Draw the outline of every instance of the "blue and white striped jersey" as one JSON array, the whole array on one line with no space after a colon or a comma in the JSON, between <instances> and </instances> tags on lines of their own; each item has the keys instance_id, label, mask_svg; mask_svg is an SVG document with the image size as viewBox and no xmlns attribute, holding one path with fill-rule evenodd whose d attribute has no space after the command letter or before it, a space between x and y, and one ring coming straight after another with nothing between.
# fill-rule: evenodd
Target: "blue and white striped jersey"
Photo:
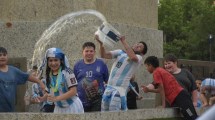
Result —
<instances>
[{"instance_id":1,"label":"blue and white striped jersey","mask_svg":"<svg viewBox=\"0 0 215 120\"><path fill-rule=\"evenodd\" d=\"M215 79L210 78L206 78L206 79L202 81L201 87L200 91L201 89L201 92L204 92L204 89L208 91L205 93L210 93L211 95L215 95Z\"/></svg>"},{"instance_id":2,"label":"blue and white striped jersey","mask_svg":"<svg viewBox=\"0 0 215 120\"><path fill-rule=\"evenodd\" d=\"M62 70L62 75L61 73L62 77L61 78L63 79L59 80L59 85L58 90L54 92L53 89L49 89L51 90L51 94L55 93L54 94L54 96L59 96L67 92L68 92L69 88L75 86L77 86L77 81L73 72L71 69L64 69L66 70ZM73 97L66 99L68 100L63 100L55 102L55 105L61 107L67 107L73 103L73 99L77 97L78 96L71 96ZM53 80L50 82L54 83L58 83L55 81L57 80L57 76L52 76L51 80Z\"/></svg>"},{"instance_id":3,"label":"blue and white striped jersey","mask_svg":"<svg viewBox=\"0 0 215 120\"><path fill-rule=\"evenodd\" d=\"M140 55L136 55L138 58L139 59L138 62L133 62L135 61L130 60L126 52L122 50L113 50L115 51L111 51L112 57L117 59L115 61L112 66L108 82L108 85L115 86L119 86L125 88L123 89L127 89L129 85L129 82L132 76L136 71L141 64L142 62L142 57Z\"/></svg>"}]
</instances>

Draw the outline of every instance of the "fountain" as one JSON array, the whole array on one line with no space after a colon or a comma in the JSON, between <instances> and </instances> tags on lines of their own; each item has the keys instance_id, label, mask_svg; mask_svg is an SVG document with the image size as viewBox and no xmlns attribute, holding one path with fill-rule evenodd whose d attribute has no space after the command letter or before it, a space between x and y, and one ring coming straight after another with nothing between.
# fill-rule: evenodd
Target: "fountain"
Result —
<instances>
[{"instance_id":1,"label":"fountain","mask_svg":"<svg viewBox=\"0 0 215 120\"><path fill-rule=\"evenodd\" d=\"M81 58L81 46L77 48L80 48L78 49L73 47L76 41L77 42L82 43L86 41L90 41L95 42L93 36L94 38L94 33L98 35L106 47L113 48L114 45L119 41L120 33L111 25L107 22L105 17L99 12L94 10L83 10L85 11L80 11L67 14L61 17L52 24L51 24L49 28L45 30L39 40L36 42L32 60L32 66L37 65L37 66L41 66L45 51L49 48L53 47L57 47L62 49L66 54L69 59L70 63L74 63L77 59ZM88 38L88 40L82 39L84 38ZM63 39L65 40L60 40ZM76 57L78 56L79 58Z\"/></svg>"},{"instance_id":2,"label":"fountain","mask_svg":"<svg viewBox=\"0 0 215 120\"><path fill-rule=\"evenodd\" d=\"M102 1L104 0L88 1L83 2L74 0L70 1L59 1L53 0L40 2L36 2L31 0L25 2L15 1L11 4L10 1L4 1L2 5L0 5L2 9L6 9L5 11L1 11L2 15L2 20L0 23L2 26L0 29L1 45L5 47L6 45L12 59L19 57L24 57L28 61L24 64L30 63L29 67L35 65L40 65L46 49L52 47L60 47L65 52L69 59L70 65L72 68L74 62L78 59L82 58L81 53L81 47L84 42L89 41L94 41L94 34L103 23L106 22L110 23L115 29L120 31L121 35L125 35L126 39L130 45L141 40L145 41L149 45L149 50L147 54L144 58L149 55L155 55L162 58L163 42L162 31L157 30L157 0L150 0L128 1L122 2L114 0ZM86 114L79 117L88 118L108 119L111 115L117 118L135 119L146 118L147 114L150 110L143 111L140 109L138 111L134 111L115 113L108 113L102 114L98 113L92 114ZM14 114L11 119L20 117L21 118L31 115L29 118L36 118L55 119L62 119L61 116L54 116L39 113L29 114L30 113L23 114ZM137 74L137 82L140 84L146 84L151 82L151 77L142 65L140 70ZM154 106L154 96L149 94L144 94L144 101L138 101L138 108L151 108ZM121 48L121 44L117 43L113 48L107 48L107 50ZM6 120L9 115L2 114L1 117ZM63 115L65 119L70 119L72 116ZM152 110L150 113L164 113ZM22 86L19 93L23 92L24 90ZM21 108L21 105L17 104L17 107ZM11 23L9 28L7 23ZM97 45L97 54L99 53ZM170 109L169 113L173 113ZM20 98L23 97L19 94ZM66 16L69 19L65 19ZM133 118L132 115L136 115ZM19 112L24 112L20 110ZM153 118L149 116L148 118ZM24 8L26 9L19 9Z\"/></svg>"},{"instance_id":3,"label":"fountain","mask_svg":"<svg viewBox=\"0 0 215 120\"><path fill-rule=\"evenodd\" d=\"M95 32L99 27L102 23L107 22L105 18L102 14L97 11L93 10L83 10L85 11L80 11L67 14L61 17L55 22L46 30L45 30L40 38L36 43L34 52L32 60L32 65L36 65L40 66L42 62L42 59L46 50L51 47L58 47L62 49L66 54L69 59L70 62L75 63L73 62L79 58L73 56L79 56L80 59L81 57L81 46L77 47L79 48L78 50L76 46L77 40L80 44L86 41L92 41L93 43L94 38L94 34ZM87 40L83 38L88 38L88 40Z\"/></svg>"}]
</instances>

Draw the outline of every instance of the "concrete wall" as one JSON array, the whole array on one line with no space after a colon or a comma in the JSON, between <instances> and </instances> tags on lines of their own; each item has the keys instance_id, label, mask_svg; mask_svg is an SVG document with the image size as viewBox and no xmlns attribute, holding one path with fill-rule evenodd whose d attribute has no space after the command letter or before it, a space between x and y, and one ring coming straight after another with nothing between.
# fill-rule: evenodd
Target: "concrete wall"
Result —
<instances>
[{"instance_id":1,"label":"concrete wall","mask_svg":"<svg viewBox=\"0 0 215 120\"><path fill-rule=\"evenodd\" d=\"M0 0L0 21L6 22L19 21L40 21L40 22L56 20L58 18L68 13L82 10L91 9L96 10L100 12L106 17L109 22L113 22L132 25L135 26L150 28L157 29L158 27L158 15L157 0Z\"/></svg>"},{"instance_id":2,"label":"concrete wall","mask_svg":"<svg viewBox=\"0 0 215 120\"><path fill-rule=\"evenodd\" d=\"M25 57L27 58L28 67L29 69L35 50L36 50L35 45L45 31L56 21L62 16L66 14L81 10L93 9L96 10L104 15L109 23L115 27L122 35L125 35L127 40L130 45L141 40L145 41L148 45L149 50L144 59L150 55L155 55L159 57L163 57L163 35L162 31L157 30L158 25L157 6L157 0L107 0L109 1L101 0L37 0L0 0L0 45L7 48L10 58ZM75 61L81 58L81 47L84 42L89 41L94 41L94 33L97 29L98 26L103 22L94 16L85 15L85 16L77 17L78 21L74 20L74 24L66 24L66 27L52 36L49 43L43 47L44 49L39 57L35 57L35 59L42 59L45 49L52 47L59 47L63 49L68 57L69 58L71 67L73 67ZM152 77L145 69L142 65L136 76L136 81L140 84L147 84L152 81ZM138 103L138 108L149 107L154 107L154 102L155 94L144 94L144 100L148 102L140 101ZM122 48L121 44L117 43L113 48L107 48L108 50ZM113 61L109 60L107 62L109 69ZM92 25L96 23L96 27Z\"/></svg>"},{"instance_id":3,"label":"concrete wall","mask_svg":"<svg viewBox=\"0 0 215 120\"><path fill-rule=\"evenodd\" d=\"M106 16L108 21L126 24L134 26L136 26L148 28L152 28L157 29L158 27L158 13L157 0L97 0L97 4L96 6L99 11Z\"/></svg>"},{"instance_id":4,"label":"concrete wall","mask_svg":"<svg viewBox=\"0 0 215 120\"><path fill-rule=\"evenodd\" d=\"M8 28L3 22L0 22L0 32L1 46L3 46L7 48L9 53L9 57L25 57L29 60L32 59L34 50L35 50L35 46L36 42L40 39L41 34L45 31L52 22L13 22L11 27ZM77 28L73 28L68 31L68 29L66 29L59 34L55 35L54 36L50 41L45 47L45 50L50 47L58 47L62 48L69 57L72 66L77 59L78 59L82 57L81 52L81 48L82 44L86 41L91 41L97 44L94 40L94 33L97 29L92 29L90 32L90 29L87 29L89 33L87 35L86 32L79 29L80 27ZM132 27L128 25L117 23L110 23L123 35L125 35L128 42L131 45L139 41L144 41L147 43L148 47L148 52L145 56L151 55L155 55L159 57L163 57L163 46L162 31L151 29L132 26L134 27ZM107 48L108 50L122 48L121 44L119 43L112 48ZM37 59L41 59L43 58L39 58ZM46 39L45 42L47 41Z\"/></svg>"},{"instance_id":5,"label":"concrete wall","mask_svg":"<svg viewBox=\"0 0 215 120\"><path fill-rule=\"evenodd\" d=\"M1 40L1 44L7 48L9 53L9 57L13 58L20 57L26 57L29 61L32 59L34 50L35 50L34 46L37 41L42 33L51 23L45 22L14 22L13 27L9 28L3 23L0 22L1 27L0 29L1 35L0 33ZM163 51L162 53L163 48L162 31L151 29L136 27L131 27L127 25L122 24L112 23L116 29L126 36L128 43L132 45L135 42L143 40L148 44L148 53L142 58L146 59L145 58L150 55L155 55L159 57L163 57ZM97 43L93 40L93 30L91 35L83 36L84 32L79 32L81 37L75 37L75 40L70 34L65 31L60 36L52 38L52 41L46 47L45 45L45 50L50 47L59 47L63 49L68 57L69 58L71 67L73 67L75 61L76 61L82 57L81 52L81 47L83 43L87 40ZM140 84L147 84L151 82L152 78L150 74L146 71L143 65L142 65L138 72L136 76L136 81ZM144 98L149 102L138 101L138 107L143 108L144 106L153 107L155 94L144 94ZM122 48L121 44L119 43L112 48L106 48L109 49L115 49ZM107 63L110 68L113 61L107 59ZM42 57L36 57L36 59L42 60ZM97 53L99 53L98 48L97 49ZM44 52L40 54L43 56ZM153 104L147 104L151 102Z\"/></svg>"}]
</instances>

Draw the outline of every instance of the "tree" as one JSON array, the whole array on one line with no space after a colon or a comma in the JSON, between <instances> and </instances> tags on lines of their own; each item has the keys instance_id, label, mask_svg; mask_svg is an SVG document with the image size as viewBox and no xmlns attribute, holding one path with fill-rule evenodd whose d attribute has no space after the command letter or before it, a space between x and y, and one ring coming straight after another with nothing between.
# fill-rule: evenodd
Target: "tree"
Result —
<instances>
[{"instance_id":1,"label":"tree","mask_svg":"<svg viewBox=\"0 0 215 120\"><path fill-rule=\"evenodd\" d=\"M209 44L207 40L209 34L213 34L215 37L215 8L213 4L213 0L160 0L159 10L158 14L159 20L159 30L163 30L165 38L164 47L164 54L168 53L172 53L176 54L179 58L187 59L202 60L209 60ZM212 51L214 51L215 47L212 43Z\"/></svg>"}]
</instances>

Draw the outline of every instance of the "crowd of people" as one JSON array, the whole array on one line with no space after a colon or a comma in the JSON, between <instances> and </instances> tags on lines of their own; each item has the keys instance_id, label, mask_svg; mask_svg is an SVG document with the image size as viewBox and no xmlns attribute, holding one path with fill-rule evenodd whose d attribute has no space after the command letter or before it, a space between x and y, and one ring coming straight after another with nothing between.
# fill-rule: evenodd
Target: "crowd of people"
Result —
<instances>
[{"instance_id":1,"label":"crowd of people","mask_svg":"<svg viewBox=\"0 0 215 120\"><path fill-rule=\"evenodd\" d=\"M85 42L82 47L82 54L83 58L77 61L72 69L65 54L60 48L51 48L47 49L42 65L38 69L35 65L34 70L40 70L43 74L39 75L38 72L26 73L8 64L8 55L7 51L4 47L0 47L0 112L14 112L15 108L16 92L17 85L21 84L25 84L27 80L35 83L32 86L32 93L30 102L34 104L40 104L41 107L40 112L67 113L79 113L99 111L126 111L129 109L137 109L137 105L136 100L142 99L137 82L135 82L135 74L143 62L149 73L152 73L154 81L148 85L141 85L141 90L146 93L151 92L160 93L162 102L162 107L179 107L183 115L186 119L193 120L198 117L195 108L198 107L204 107L213 105L215 98L215 79L209 78L202 80L195 80L195 78L189 70L183 68L179 68L177 57L173 54L167 54L164 58L164 66L160 67L158 58L155 56L148 56L144 62L142 57L146 54L148 49L146 43L142 41L133 45L132 47L129 46L124 36L119 37L124 49L119 49L110 51L106 51L105 47L97 35L94 36L97 43L98 41L101 58L96 58L96 45L92 42ZM110 71L110 74L104 59L114 59L114 62Z\"/></svg>"}]
</instances>

